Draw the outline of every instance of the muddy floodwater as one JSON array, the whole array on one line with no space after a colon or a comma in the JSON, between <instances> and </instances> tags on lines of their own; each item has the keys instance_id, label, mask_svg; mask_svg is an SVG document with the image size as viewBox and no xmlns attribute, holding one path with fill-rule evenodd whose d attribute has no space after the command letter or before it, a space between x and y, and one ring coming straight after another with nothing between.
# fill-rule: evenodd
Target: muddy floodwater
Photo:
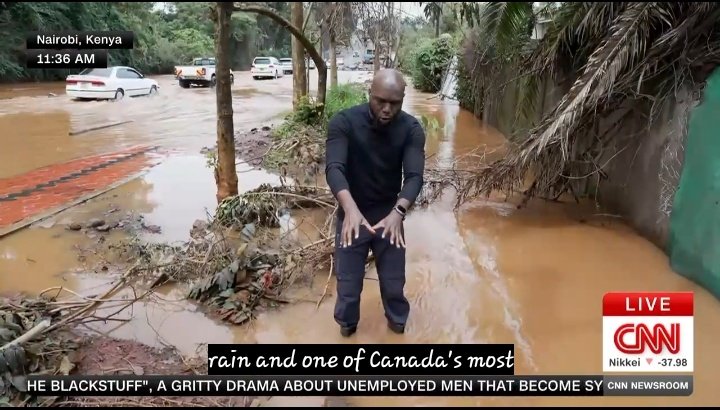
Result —
<instances>
[{"instance_id":1,"label":"muddy floodwater","mask_svg":"<svg viewBox=\"0 0 720 410\"><path fill-rule=\"evenodd\" d=\"M247 326L231 327L206 318L174 288L163 289L124 314L130 322L95 325L91 330L156 346L171 345L190 355L210 343L511 343L516 345L516 374L600 374L602 370L602 295L609 291L695 291L695 383L692 397L534 398L419 398L391 397L346 398L347 405L585 405L718 405L715 370L720 368L720 303L702 289L671 271L666 255L615 217L589 204L534 202L522 210L498 197L475 202L457 214L452 211L452 198L445 198L427 209L415 212L406 222L408 248L407 290L412 309L406 335L393 335L386 327L375 272L368 272L361 308L361 321L357 334L351 339L342 338L332 317L334 291L316 310L316 303L325 285L324 274L295 304L264 314ZM155 241L185 241L193 222L215 209L214 177L199 150L215 144L215 97L211 89L181 89L171 77L158 77L161 87L158 97L128 99L118 102L74 102L65 97L63 83L4 86L0 91L0 179L41 167L89 155L115 151L137 145L157 146L159 163L142 176L96 198L0 239L0 293L27 292L34 294L59 286L84 294L94 293L111 281L107 274L88 272L76 255L93 240L64 228L66 222L89 219L109 209L132 210L142 214L146 223L159 226L162 233L146 233L144 239ZM409 90L404 109L412 113L437 118L440 129L427 135L428 166L449 166L456 156L481 145L498 149L504 138L450 101L442 101ZM253 82L248 73L236 72L232 95L236 131L277 123L292 107L292 77ZM239 164L239 183L242 191L278 181L277 176ZM121 126L70 136L76 130L130 120ZM368 73L339 72L340 81L366 81ZM283 398L290 405L303 403L303 399Z\"/></svg>"}]
</instances>

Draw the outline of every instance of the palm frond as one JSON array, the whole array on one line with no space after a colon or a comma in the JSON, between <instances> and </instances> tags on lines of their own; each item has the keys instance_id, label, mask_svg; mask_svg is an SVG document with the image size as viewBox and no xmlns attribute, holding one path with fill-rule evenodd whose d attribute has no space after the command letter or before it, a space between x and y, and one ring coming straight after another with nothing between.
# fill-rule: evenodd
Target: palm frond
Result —
<instances>
[{"instance_id":1,"label":"palm frond","mask_svg":"<svg viewBox=\"0 0 720 410\"><path fill-rule=\"evenodd\" d=\"M460 22L465 22L470 28L474 28L480 20L480 3L472 2L461 2L456 6L455 10L457 10L458 18Z\"/></svg>"},{"instance_id":2,"label":"palm frond","mask_svg":"<svg viewBox=\"0 0 720 410\"><path fill-rule=\"evenodd\" d=\"M607 39L591 56L582 76L576 80L571 89L565 96L552 116L529 139L529 145L523 150L523 160L527 160L533 154L537 155L549 144L559 143L562 147L561 151L563 160L567 160L568 150L568 136L573 130L586 107L593 106L604 96L608 94L621 71L645 53L647 33L653 23L652 14L660 9L657 3L650 2L646 3L634 3L618 17L617 21L610 30L611 34Z\"/></svg>"},{"instance_id":3,"label":"palm frond","mask_svg":"<svg viewBox=\"0 0 720 410\"><path fill-rule=\"evenodd\" d=\"M480 26L485 35L494 40L494 46L501 50L509 50L517 43L517 39L526 37L530 32L534 18L533 8L531 2L491 2L485 4L481 10L480 21Z\"/></svg>"},{"instance_id":4,"label":"palm frond","mask_svg":"<svg viewBox=\"0 0 720 410\"><path fill-rule=\"evenodd\" d=\"M612 129L599 135L596 125L601 118L622 108L627 116L630 111L642 111L649 128L681 87L690 86L690 90L698 91L700 82L720 63L720 3L655 3L625 2L621 3L561 3L559 8L550 10L550 27L529 58L514 63L516 87L519 91L515 115L516 124L522 124L537 113L539 85L555 71L561 69L574 79L568 92L518 146L510 145L507 156L480 169L459 192L458 203L478 195L500 190L509 193L515 192L531 178L526 194L555 196L579 180L593 174L601 175L600 155L619 138ZM497 64L475 70L483 79L474 78L474 82L484 86L476 104L487 104L493 100L488 94L497 83ZM487 16L497 16L505 6L493 5Z\"/></svg>"},{"instance_id":5,"label":"palm frond","mask_svg":"<svg viewBox=\"0 0 720 410\"><path fill-rule=\"evenodd\" d=\"M554 75L560 66L564 66L568 72L577 69L576 62L586 62L590 54L600 43L606 35L610 25L618 15L618 11L622 6L616 3L566 2L556 10L547 33L541 41L533 58L532 65L535 70L547 71Z\"/></svg>"},{"instance_id":6,"label":"palm frond","mask_svg":"<svg viewBox=\"0 0 720 410\"><path fill-rule=\"evenodd\" d=\"M539 117L543 114L540 110L541 99L544 97L541 92L543 84L543 77L536 75L525 75L519 79L517 87L517 99L515 115L515 123L517 128L514 133L517 135L527 134L527 130L522 126L532 127Z\"/></svg>"}]
</instances>

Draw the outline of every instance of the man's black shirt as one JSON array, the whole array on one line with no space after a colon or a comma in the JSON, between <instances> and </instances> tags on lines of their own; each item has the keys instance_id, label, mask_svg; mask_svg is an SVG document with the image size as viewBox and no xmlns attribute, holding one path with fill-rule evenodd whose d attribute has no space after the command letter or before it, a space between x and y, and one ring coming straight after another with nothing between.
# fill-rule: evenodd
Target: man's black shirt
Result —
<instances>
[{"instance_id":1,"label":"man's black shirt","mask_svg":"<svg viewBox=\"0 0 720 410\"><path fill-rule=\"evenodd\" d=\"M400 197L414 203L422 189L425 157L425 133L420 123L414 116L402 111L387 125L375 125L369 104L365 103L339 112L330 121L328 129L326 155L326 177L328 185L335 196L343 189L348 189L359 208L370 223L374 224L387 215Z\"/></svg>"}]
</instances>

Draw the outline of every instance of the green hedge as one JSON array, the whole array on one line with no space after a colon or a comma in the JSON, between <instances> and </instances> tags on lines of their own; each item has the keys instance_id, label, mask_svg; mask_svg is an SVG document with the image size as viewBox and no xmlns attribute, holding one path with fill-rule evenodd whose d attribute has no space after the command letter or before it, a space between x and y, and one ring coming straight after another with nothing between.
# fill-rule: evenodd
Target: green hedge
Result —
<instances>
[{"instance_id":1,"label":"green hedge","mask_svg":"<svg viewBox=\"0 0 720 410\"><path fill-rule=\"evenodd\" d=\"M410 70L414 87L423 92L438 92L441 88L443 76L457 48L452 36L445 34L437 38L431 39L425 39L421 41L412 53Z\"/></svg>"}]
</instances>

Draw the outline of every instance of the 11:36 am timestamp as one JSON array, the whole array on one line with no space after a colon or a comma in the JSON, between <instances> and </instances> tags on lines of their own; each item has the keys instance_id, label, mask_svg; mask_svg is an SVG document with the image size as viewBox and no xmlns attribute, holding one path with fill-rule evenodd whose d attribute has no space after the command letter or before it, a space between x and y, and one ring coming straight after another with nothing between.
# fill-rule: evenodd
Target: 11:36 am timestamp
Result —
<instances>
[{"instance_id":1,"label":"11:36 am timestamp","mask_svg":"<svg viewBox=\"0 0 720 410\"><path fill-rule=\"evenodd\" d=\"M26 50L26 67L40 69L62 69L85 68L106 68L108 60L107 55L107 50Z\"/></svg>"}]
</instances>

